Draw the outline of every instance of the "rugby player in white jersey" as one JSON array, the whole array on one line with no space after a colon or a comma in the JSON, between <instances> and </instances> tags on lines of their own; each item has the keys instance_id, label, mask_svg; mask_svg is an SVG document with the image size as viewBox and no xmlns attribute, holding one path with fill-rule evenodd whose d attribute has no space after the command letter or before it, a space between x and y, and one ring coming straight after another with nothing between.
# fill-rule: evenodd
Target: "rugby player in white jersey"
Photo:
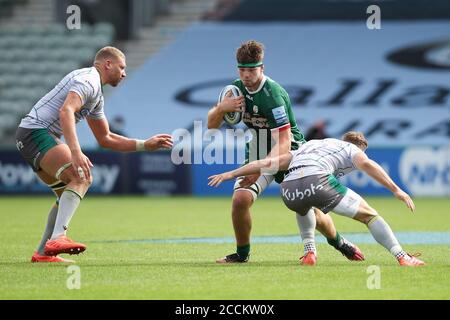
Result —
<instances>
[{"instance_id":1,"label":"rugby player in white jersey","mask_svg":"<svg viewBox=\"0 0 450 320\"><path fill-rule=\"evenodd\" d=\"M340 215L352 218L365 224L375 240L389 251L398 261L401 266L420 266L426 263L404 251L389 226L381 216L359 195L339 182L336 178L358 169L363 171L392 192L396 198L404 202L410 210L414 212L415 206L409 195L399 188L379 164L368 158L364 151L368 148L368 143L363 134L358 132L349 132L344 135L342 140L334 139L312 140L304 144L297 150L275 157L254 161L238 169L209 177L209 186L217 186L223 181L242 176L247 176L261 172L276 165L282 170L288 170L281 185L281 194L285 205L299 216L301 232L305 253L301 260L302 265L316 265L316 252L314 236L315 224L314 206L325 213L332 211Z\"/></svg>"},{"instance_id":2,"label":"rugby player in white jersey","mask_svg":"<svg viewBox=\"0 0 450 320\"><path fill-rule=\"evenodd\" d=\"M62 253L77 254L86 250L85 244L74 242L65 235L70 221L93 180L91 173L92 164L90 160L82 151L77 136L75 124L82 120L86 120L100 146L116 151L124 152L143 151L153 151L162 148L171 148L173 143L170 134L159 134L145 140L132 139L110 132L108 122L103 111L104 103L102 86L106 85L117 86L126 76L126 57L119 49L112 47L104 47L97 52L92 67L75 70L68 74L49 92L35 104L31 110L22 120L16 132L16 145L23 158L27 161L42 181L52 189L57 199L49 213L46 227L40 243L31 260L33 262L74 262L57 255ZM65 144L59 139L64 136Z\"/></svg>"}]
</instances>

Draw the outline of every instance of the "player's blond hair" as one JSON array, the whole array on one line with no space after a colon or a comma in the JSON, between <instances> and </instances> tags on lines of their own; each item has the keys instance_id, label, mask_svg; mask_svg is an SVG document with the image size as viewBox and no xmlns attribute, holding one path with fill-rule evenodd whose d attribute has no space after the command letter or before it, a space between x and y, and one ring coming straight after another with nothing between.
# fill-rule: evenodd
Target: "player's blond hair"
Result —
<instances>
[{"instance_id":1,"label":"player's blond hair","mask_svg":"<svg viewBox=\"0 0 450 320\"><path fill-rule=\"evenodd\" d=\"M237 62L242 64L253 63L259 62L263 60L264 56L264 45L254 40L251 40L244 43L237 49L236 56Z\"/></svg>"},{"instance_id":2,"label":"player's blond hair","mask_svg":"<svg viewBox=\"0 0 450 320\"><path fill-rule=\"evenodd\" d=\"M97 52L95 56L94 63L99 63L106 60L110 59L119 58L125 59L125 55L122 51L117 48L110 46L106 46L101 49Z\"/></svg>"},{"instance_id":3,"label":"player's blond hair","mask_svg":"<svg viewBox=\"0 0 450 320\"><path fill-rule=\"evenodd\" d=\"M363 149L367 149L368 145L368 141L367 140L362 132L351 131L346 133L342 136L342 140L354 144L360 148Z\"/></svg>"}]
</instances>

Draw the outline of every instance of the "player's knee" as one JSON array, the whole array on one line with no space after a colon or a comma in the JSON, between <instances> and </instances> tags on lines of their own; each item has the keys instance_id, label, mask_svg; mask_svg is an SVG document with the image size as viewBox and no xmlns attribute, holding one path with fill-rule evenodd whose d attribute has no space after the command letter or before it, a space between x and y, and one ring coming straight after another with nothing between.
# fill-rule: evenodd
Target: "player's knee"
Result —
<instances>
[{"instance_id":1,"label":"player's knee","mask_svg":"<svg viewBox=\"0 0 450 320\"><path fill-rule=\"evenodd\" d=\"M85 190L87 190L91 185L93 181L93 179L92 175L88 178L83 178L83 179L76 173L74 171L71 167L70 169L66 170L60 177L62 181L63 181L67 184L72 184L70 185L78 186Z\"/></svg>"},{"instance_id":2,"label":"player's knee","mask_svg":"<svg viewBox=\"0 0 450 320\"><path fill-rule=\"evenodd\" d=\"M60 176L60 180L67 184L75 182L76 184L78 181L79 177L77 177L74 173L72 169L66 169Z\"/></svg>"},{"instance_id":3,"label":"player's knee","mask_svg":"<svg viewBox=\"0 0 450 320\"><path fill-rule=\"evenodd\" d=\"M239 211L245 211L249 209L252 204L253 199L251 194L247 192L238 192L233 195L232 209L234 212Z\"/></svg>"},{"instance_id":4,"label":"player's knee","mask_svg":"<svg viewBox=\"0 0 450 320\"><path fill-rule=\"evenodd\" d=\"M86 191L89 189L93 182L93 178L91 174L89 178L81 179L80 177L77 182L78 182L81 187Z\"/></svg>"},{"instance_id":5,"label":"player's knee","mask_svg":"<svg viewBox=\"0 0 450 320\"><path fill-rule=\"evenodd\" d=\"M359 221L365 224L367 224L374 218L379 215L378 214L377 211L368 205L363 205L365 206L361 206L358 212L354 217L354 219Z\"/></svg>"},{"instance_id":6,"label":"player's knee","mask_svg":"<svg viewBox=\"0 0 450 320\"><path fill-rule=\"evenodd\" d=\"M93 183L93 177L92 172L90 176L88 180L87 178L88 187L90 187Z\"/></svg>"}]
</instances>

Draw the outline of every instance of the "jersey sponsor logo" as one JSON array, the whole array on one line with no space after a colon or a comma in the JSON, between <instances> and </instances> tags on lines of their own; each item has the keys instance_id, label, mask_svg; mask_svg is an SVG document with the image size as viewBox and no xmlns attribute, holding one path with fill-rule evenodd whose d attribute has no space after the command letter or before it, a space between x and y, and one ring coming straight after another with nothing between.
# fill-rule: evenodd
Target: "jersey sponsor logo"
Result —
<instances>
[{"instance_id":1,"label":"jersey sponsor logo","mask_svg":"<svg viewBox=\"0 0 450 320\"><path fill-rule=\"evenodd\" d=\"M245 97L250 100L253 101L253 97L248 94L247 93Z\"/></svg>"},{"instance_id":2,"label":"jersey sponsor logo","mask_svg":"<svg viewBox=\"0 0 450 320\"><path fill-rule=\"evenodd\" d=\"M272 109L272 111L276 124L279 125L284 124L288 122L288 118L284 106L282 106Z\"/></svg>"},{"instance_id":3,"label":"jersey sponsor logo","mask_svg":"<svg viewBox=\"0 0 450 320\"><path fill-rule=\"evenodd\" d=\"M269 127L267 119L263 117L259 116L252 116L248 113L244 113L244 117L243 119L244 123L250 127L254 127L264 129L268 129Z\"/></svg>"},{"instance_id":4,"label":"jersey sponsor logo","mask_svg":"<svg viewBox=\"0 0 450 320\"><path fill-rule=\"evenodd\" d=\"M311 197L311 196L316 194L316 190L322 190L323 186L319 184L320 185L315 185L311 182L310 186L303 190L298 190L300 189L296 188L295 191L289 192L289 189L286 189L282 188L282 195L285 199L289 201L293 201L297 199L302 200L306 197L307 198Z\"/></svg>"},{"instance_id":5,"label":"jersey sponsor logo","mask_svg":"<svg viewBox=\"0 0 450 320\"><path fill-rule=\"evenodd\" d=\"M22 141L18 140L16 142L16 146L19 151L23 149L24 147L24 145Z\"/></svg>"},{"instance_id":6,"label":"jersey sponsor logo","mask_svg":"<svg viewBox=\"0 0 450 320\"><path fill-rule=\"evenodd\" d=\"M320 207L320 210L326 212L330 211L331 210L337 206L336 201L341 199L339 195L338 194L336 195L324 205Z\"/></svg>"}]
</instances>

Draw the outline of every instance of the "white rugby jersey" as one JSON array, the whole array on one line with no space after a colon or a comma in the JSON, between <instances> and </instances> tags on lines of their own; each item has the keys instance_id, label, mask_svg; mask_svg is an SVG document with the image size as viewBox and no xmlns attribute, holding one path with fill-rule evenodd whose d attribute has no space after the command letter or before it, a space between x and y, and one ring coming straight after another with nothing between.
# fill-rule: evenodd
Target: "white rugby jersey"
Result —
<instances>
[{"instance_id":1,"label":"white rugby jersey","mask_svg":"<svg viewBox=\"0 0 450 320\"><path fill-rule=\"evenodd\" d=\"M88 117L96 119L100 119L105 118L103 109L104 103L100 75L94 66L89 68L77 69L68 74L49 92L36 103L31 110L22 120L19 126L25 128L34 129L45 128L52 132L58 136L62 136L62 130L60 124L59 113L70 91L77 93L80 97L82 101L82 107L80 111L75 113L76 123Z\"/></svg>"},{"instance_id":2,"label":"white rugby jersey","mask_svg":"<svg viewBox=\"0 0 450 320\"><path fill-rule=\"evenodd\" d=\"M338 139L329 138L321 140L311 140L304 144L297 150L290 151L293 156L284 180L285 181L293 180L307 176L322 174L332 174L338 177L342 176L356 169L353 163L353 159L356 154L363 151L355 145Z\"/></svg>"}]
</instances>

